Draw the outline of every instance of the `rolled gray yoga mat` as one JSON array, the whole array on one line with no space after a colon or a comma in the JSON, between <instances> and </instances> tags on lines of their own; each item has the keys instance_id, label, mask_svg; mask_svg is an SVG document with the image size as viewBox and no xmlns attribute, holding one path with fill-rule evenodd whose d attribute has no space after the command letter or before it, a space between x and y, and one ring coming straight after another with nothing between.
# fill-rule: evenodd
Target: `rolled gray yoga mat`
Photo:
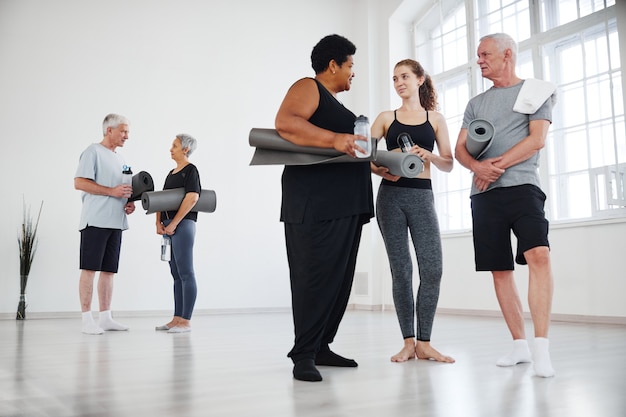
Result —
<instances>
[{"instance_id":1,"label":"rolled gray yoga mat","mask_svg":"<svg viewBox=\"0 0 626 417\"><path fill-rule=\"evenodd\" d=\"M249 145L256 148L253 156L250 165L310 165L326 163L353 162L360 162L372 160L376 155L373 150L371 158L355 158L330 148L324 148L303 146L297 145L281 137L275 129L254 128L250 130L249 139ZM372 148L375 151L375 139L372 139Z\"/></svg>"},{"instance_id":2,"label":"rolled gray yoga mat","mask_svg":"<svg viewBox=\"0 0 626 417\"><path fill-rule=\"evenodd\" d=\"M144 171L142 171L132 177L132 183L131 181L132 189L132 194L128 201L136 201L140 200L143 193L155 190L153 180L150 174Z\"/></svg>"},{"instance_id":3,"label":"rolled gray yoga mat","mask_svg":"<svg viewBox=\"0 0 626 417\"><path fill-rule=\"evenodd\" d=\"M467 131L468 131L466 143L466 148L468 151L474 158L479 159L489 148L495 133L495 129L492 123L483 119L474 119L468 126Z\"/></svg>"},{"instance_id":4,"label":"rolled gray yoga mat","mask_svg":"<svg viewBox=\"0 0 626 417\"><path fill-rule=\"evenodd\" d=\"M423 171L424 167L422 159L418 156L414 154L379 150L373 163L379 166L387 167L392 175L395 175L408 178L413 178L420 174Z\"/></svg>"},{"instance_id":5,"label":"rolled gray yoga mat","mask_svg":"<svg viewBox=\"0 0 626 417\"><path fill-rule=\"evenodd\" d=\"M178 209L185 195L184 187L160 191L146 192L141 195L142 207L146 210L146 214L149 214L161 211L173 211ZM196 212L204 212L211 213L215 211L216 207L216 194L214 190L201 190L199 199L191 211Z\"/></svg>"}]
</instances>

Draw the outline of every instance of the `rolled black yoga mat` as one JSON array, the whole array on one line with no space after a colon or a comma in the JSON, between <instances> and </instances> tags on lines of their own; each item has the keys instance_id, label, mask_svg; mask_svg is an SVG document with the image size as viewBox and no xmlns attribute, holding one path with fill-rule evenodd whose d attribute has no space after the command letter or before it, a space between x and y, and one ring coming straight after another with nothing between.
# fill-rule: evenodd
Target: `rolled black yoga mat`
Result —
<instances>
[{"instance_id":1,"label":"rolled black yoga mat","mask_svg":"<svg viewBox=\"0 0 626 417\"><path fill-rule=\"evenodd\" d=\"M146 214L149 214L161 211L173 211L178 209L185 195L184 188L177 188L169 190L146 192L141 195L142 207L146 210ZM191 211L213 213L216 208L216 194L214 190L201 190L199 199Z\"/></svg>"},{"instance_id":2,"label":"rolled black yoga mat","mask_svg":"<svg viewBox=\"0 0 626 417\"><path fill-rule=\"evenodd\" d=\"M252 159L249 165L309 165L325 163L354 162L360 162L372 160L375 156L375 151L372 152L372 156L368 158L355 158L330 148L324 148L303 146L297 145L281 137L275 129L259 128L254 128L250 130L249 139L249 145L256 148ZM375 150L376 140L372 139L372 149Z\"/></svg>"},{"instance_id":3,"label":"rolled black yoga mat","mask_svg":"<svg viewBox=\"0 0 626 417\"><path fill-rule=\"evenodd\" d=\"M136 201L140 200L143 193L155 190L153 180L150 174L144 171L141 171L133 176L131 184L133 191L131 196L127 201Z\"/></svg>"}]
</instances>

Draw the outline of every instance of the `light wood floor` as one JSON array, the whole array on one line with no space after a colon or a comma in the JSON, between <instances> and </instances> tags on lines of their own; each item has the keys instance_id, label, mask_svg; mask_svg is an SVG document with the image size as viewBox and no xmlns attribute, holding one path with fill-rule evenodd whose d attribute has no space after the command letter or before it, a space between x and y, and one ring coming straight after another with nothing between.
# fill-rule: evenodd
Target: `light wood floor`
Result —
<instances>
[{"instance_id":1,"label":"light wood floor","mask_svg":"<svg viewBox=\"0 0 626 417\"><path fill-rule=\"evenodd\" d=\"M547 379L534 377L531 363L509 368L495 367L495 360L509 349L508 334L501 319L440 314L436 319L432 345L458 360L454 365L414 360L404 364L391 363L389 357L402 346L395 312L348 311L332 349L357 360L360 367L347 369L320 367L324 380L318 383L295 381L292 377L292 363L286 356L292 341L292 326L290 313L203 315L194 316L192 333L175 335L154 331L154 326L165 323L169 317L116 317L132 328L127 332L108 332L98 337L80 334L80 319L56 319L0 320L0 416L110 417L211 416L329 416L336 417L349 416L524 417L528 416L571 417L626 417L626 326L590 324L554 323L551 330L551 348L556 377ZM532 334L529 322L526 329Z\"/></svg>"}]
</instances>

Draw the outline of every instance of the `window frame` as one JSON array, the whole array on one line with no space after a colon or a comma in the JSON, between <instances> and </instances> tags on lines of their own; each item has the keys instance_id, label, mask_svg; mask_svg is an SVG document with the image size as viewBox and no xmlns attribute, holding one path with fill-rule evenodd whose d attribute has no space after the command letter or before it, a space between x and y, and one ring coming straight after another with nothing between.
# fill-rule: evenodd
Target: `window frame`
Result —
<instances>
[{"instance_id":1,"label":"window frame","mask_svg":"<svg viewBox=\"0 0 626 417\"><path fill-rule=\"evenodd\" d=\"M522 78L530 77L549 80L549 70L545 69L544 54L544 46L568 36L575 36L594 26L617 19L615 8L615 4L545 31L541 29L546 23L542 15L543 2L528 1L528 12L530 36L518 42L519 56L525 55L531 58L532 73L521 74L518 64L518 75ZM482 78L479 70L476 66L475 47L480 37L478 20L475 16L482 5L487 4L487 0L441 0L430 6L429 13L437 9L437 4L445 3L446 10L451 10L457 7L464 7L466 15L466 39L469 59L467 63L436 73L431 73L440 98L441 110L447 119L458 120L459 114L445 114L446 103L442 103L441 96L446 94L445 86L461 74L466 75L468 79L469 97L473 97L491 86L491 81ZM465 209L469 204L469 198L464 202L465 206L451 207L452 194L464 193L468 196L471 183L471 173L457 164L452 173L433 172L433 190L439 215L442 234L455 234L471 231L471 218ZM626 221L626 206L618 208L601 209L597 200L589 216L564 218L555 216L550 204L546 204L547 217L553 224L565 224L594 222L617 218ZM554 152L554 135L552 127L548 134L546 145L541 151L540 177L544 191L548 196L548 200L568 201L557 194L568 191L552 184L555 177L551 175L548 165L548 152ZM589 178L589 189L591 194L587 196L592 202L603 195L607 195L608 191L600 191L597 183L599 172L607 172L603 167L588 167L585 171ZM467 188L450 190L446 176L454 175L456 169L465 170ZM429 40L417 39L426 32L416 30L413 40L417 60ZM449 123L450 138L453 148L456 140L455 132L461 125L453 126ZM620 118L623 127L624 114L622 105L622 113L617 115L613 111L612 118L614 129ZM461 227L451 228L455 217L461 219ZM623 66L620 61L618 70L622 84L624 76ZM619 132L612 139L614 144L621 143ZM439 10L440 26L443 22L443 11ZM413 27L418 28L421 20L413 21ZM611 34L607 31L605 37L608 43ZM428 20L430 16L422 14L422 20ZM590 122L583 125L587 131L590 127ZM521 3L521 1L513 1L506 4ZM616 154L617 166L621 162ZM622 101L626 100L622 89ZM559 111L557 102L555 113ZM559 171L556 176L565 174ZM456 215L449 211L456 210Z\"/></svg>"}]
</instances>

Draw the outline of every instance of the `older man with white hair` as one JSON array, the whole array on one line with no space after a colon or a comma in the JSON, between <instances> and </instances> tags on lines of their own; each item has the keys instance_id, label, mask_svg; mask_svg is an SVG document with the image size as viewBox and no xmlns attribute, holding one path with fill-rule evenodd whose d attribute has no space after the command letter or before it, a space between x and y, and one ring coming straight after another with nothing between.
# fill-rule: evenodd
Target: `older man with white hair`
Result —
<instances>
[{"instance_id":1,"label":"older man with white hair","mask_svg":"<svg viewBox=\"0 0 626 417\"><path fill-rule=\"evenodd\" d=\"M124 145L129 136L129 122L125 117L115 114L108 114L103 121L103 138L101 142L92 144L81 154L74 180L75 189L82 191L82 209L79 229L81 234L80 249L80 272L79 292L82 314L82 333L94 335L101 334L108 330L127 331L129 326L114 321L110 311L113 289L113 279L118 270L122 231L128 229L127 215L135 211L135 203L127 201L132 194L132 185L123 182L123 171L127 169L124 159L115 149ZM99 317L98 325L94 321L91 310L93 283L96 271L100 271L98 281Z\"/></svg>"},{"instance_id":2,"label":"older man with white hair","mask_svg":"<svg viewBox=\"0 0 626 417\"><path fill-rule=\"evenodd\" d=\"M512 351L495 362L499 366L513 366L519 363L534 362L535 375L542 377L551 377L555 375L550 358L548 337L553 289L548 233L549 225L544 213L545 195L540 187L538 171L540 150L544 145L552 117L552 91L525 91L524 86L531 80L523 80L516 75L517 44L508 34L496 33L481 38L477 51L482 76L494 82L492 87L470 100L466 108L455 151L456 159L473 173L471 200L476 271L491 271L498 301L505 320L514 342ZM525 335L523 309L514 278L514 261L511 242L511 230L517 238L516 263L528 265L529 273L528 301L535 334L532 355ZM488 149L476 159L467 151L468 127L473 120L486 120L493 124L495 133ZM520 110L516 102L533 102L524 98L537 98L538 94L545 94L539 98L537 108Z\"/></svg>"}]
</instances>

